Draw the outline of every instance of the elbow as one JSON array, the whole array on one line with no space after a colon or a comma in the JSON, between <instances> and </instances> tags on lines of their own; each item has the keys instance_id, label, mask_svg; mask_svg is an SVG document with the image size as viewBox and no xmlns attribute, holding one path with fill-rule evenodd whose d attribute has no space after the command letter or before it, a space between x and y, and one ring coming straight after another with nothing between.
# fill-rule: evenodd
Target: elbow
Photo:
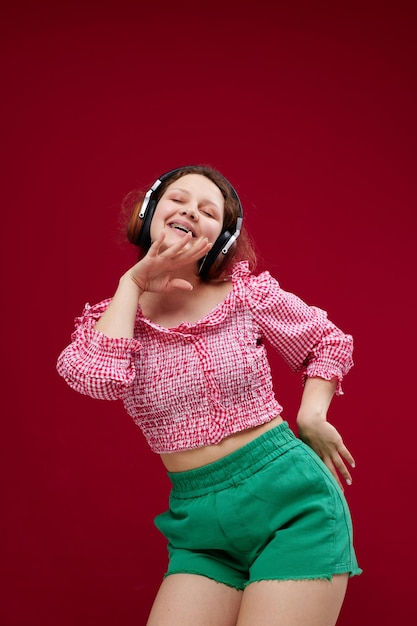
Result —
<instances>
[{"instance_id":1,"label":"elbow","mask_svg":"<svg viewBox=\"0 0 417 626\"><path fill-rule=\"evenodd\" d=\"M118 400L123 396L132 383L134 378L134 372L126 376L127 372L121 373L117 376L110 373L92 371L85 363L66 359L65 355L57 360L57 371L70 388L79 393L90 397L94 399L105 400Z\"/></svg>"}]
</instances>

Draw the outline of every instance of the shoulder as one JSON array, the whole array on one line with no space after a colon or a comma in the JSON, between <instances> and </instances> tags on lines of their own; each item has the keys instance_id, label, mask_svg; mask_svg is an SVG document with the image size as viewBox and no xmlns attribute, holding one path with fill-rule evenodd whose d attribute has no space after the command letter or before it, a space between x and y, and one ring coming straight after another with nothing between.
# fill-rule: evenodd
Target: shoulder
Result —
<instances>
[{"instance_id":1,"label":"shoulder","mask_svg":"<svg viewBox=\"0 0 417 626\"><path fill-rule=\"evenodd\" d=\"M260 302L269 296L277 297L281 290L278 280L271 275L269 271L263 271L258 274L253 273L249 268L249 264L245 260L235 264L232 269L231 279L239 295L245 296L253 303Z\"/></svg>"},{"instance_id":2,"label":"shoulder","mask_svg":"<svg viewBox=\"0 0 417 626\"><path fill-rule=\"evenodd\" d=\"M108 298L93 305L86 303L80 316L75 318L75 327L77 328L84 325L90 325L96 322L107 308L112 298Z\"/></svg>"}]
</instances>

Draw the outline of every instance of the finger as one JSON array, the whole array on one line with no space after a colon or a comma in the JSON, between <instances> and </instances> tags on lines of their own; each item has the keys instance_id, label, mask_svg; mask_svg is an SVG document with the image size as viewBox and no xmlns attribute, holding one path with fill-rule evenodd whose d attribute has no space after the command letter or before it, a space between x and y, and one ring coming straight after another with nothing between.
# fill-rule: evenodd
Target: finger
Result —
<instances>
[{"instance_id":1,"label":"finger","mask_svg":"<svg viewBox=\"0 0 417 626\"><path fill-rule=\"evenodd\" d=\"M176 244L166 250L166 255L173 260L179 260L182 262L192 262L204 256L209 251L212 246L208 241L206 237L196 240L195 242L190 239L185 241L182 241L180 246Z\"/></svg>"},{"instance_id":2,"label":"finger","mask_svg":"<svg viewBox=\"0 0 417 626\"><path fill-rule=\"evenodd\" d=\"M201 242L198 246L197 246L188 252L190 252L190 256L188 260L193 261L199 260L200 259L207 255L210 250L211 249L213 244L208 242L207 240Z\"/></svg>"},{"instance_id":3,"label":"finger","mask_svg":"<svg viewBox=\"0 0 417 626\"><path fill-rule=\"evenodd\" d=\"M168 290L170 291L174 289L178 289L187 291L191 291L193 288L192 284L187 281L183 279L172 279L168 284Z\"/></svg>"},{"instance_id":4,"label":"finger","mask_svg":"<svg viewBox=\"0 0 417 626\"><path fill-rule=\"evenodd\" d=\"M212 247L212 244L209 243L207 237L201 237L195 240L191 239L189 241L185 242L186 244L181 252L181 256L185 256L189 257L198 256Z\"/></svg>"},{"instance_id":5,"label":"finger","mask_svg":"<svg viewBox=\"0 0 417 626\"><path fill-rule=\"evenodd\" d=\"M344 491L344 488L341 481L338 473L336 470L335 466L330 457L325 458L327 459L323 459L325 464L337 482L340 488Z\"/></svg>"},{"instance_id":6,"label":"finger","mask_svg":"<svg viewBox=\"0 0 417 626\"><path fill-rule=\"evenodd\" d=\"M160 234L157 238L151 245L148 252L148 255L153 256L157 256L159 252L161 245L166 237L166 233L162 230Z\"/></svg>"},{"instance_id":7,"label":"finger","mask_svg":"<svg viewBox=\"0 0 417 626\"><path fill-rule=\"evenodd\" d=\"M182 255L189 247L190 243L192 239L192 233L187 233L177 241L175 243L167 244L165 248L160 252L160 245L157 250L157 254L163 258L172 259L176 257L180 254Z\"/></svg>"},{"instance_id":8,"label":"finger","mask_svg":"<svg viewBox=\"0 0 417 626\"><path fill-rule=\"evenodd\" d=\"M345 459L352 468L355 468L356 464L354 458L348 449L343 443L339 448L338 451L341 456Z\"/></svg>"},{"instance_id":9,"label":"finger","mask_svg":"<svg viewBox=\"0 0 417 626\"><path fill-rule=\"evenodd\" d=\"M347 485L351 485L352 483L352 477L350 473L342 459L339 454L338 454L333 457L333 463L335 467L345 481Z\"/></svg>"}]
</instances>

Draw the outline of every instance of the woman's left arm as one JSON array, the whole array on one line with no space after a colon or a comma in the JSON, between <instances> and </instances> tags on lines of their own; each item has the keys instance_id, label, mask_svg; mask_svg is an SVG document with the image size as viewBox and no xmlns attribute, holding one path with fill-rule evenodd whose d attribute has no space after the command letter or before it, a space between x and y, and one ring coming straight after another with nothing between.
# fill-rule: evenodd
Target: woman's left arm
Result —
<instances>
[{"instance_id":1,"label":"woman's left arm","mask_svg":"<svg viewBox=\"0 0 417 626\"><path fill-rule=\"evenodd\" d=\"M349 486L353 481L347 465L355 468L355 462L350 452L344 444L341 436L335 427L327 421L327 412L336 389L337 383L337 377L331 380L315 377L310 377L306 379L300 407L297 416L298 435L307 444L320 456L343 490L343 487L339 477L339 472Z\"/></svg>"},{"instance_id":2,"label":"woman's left arm","mask_svg":"<svg viewBox=\"0 0 417 626\"><path fill-rule=\"evenodd\" d=\"M252 276L248 281L247 301L262 334L279 353L294 371L303 371L304 390L297 420L299 435L322 459L341 486L339 473L349 485L352 479L346 463L354 468L354 460L337 430L327 422L327 412L333 396L342 394L341 382L353 365L353 337L345 333L329 320L324 310L307 304L294 294L282 290L278 282L267 271L257 276Z\"/></svg>"}]
</instances>

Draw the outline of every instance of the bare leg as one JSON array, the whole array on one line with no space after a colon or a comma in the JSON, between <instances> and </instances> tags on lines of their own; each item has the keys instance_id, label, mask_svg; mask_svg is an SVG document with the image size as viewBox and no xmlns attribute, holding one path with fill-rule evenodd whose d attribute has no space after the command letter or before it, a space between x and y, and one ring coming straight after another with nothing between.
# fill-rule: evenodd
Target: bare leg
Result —
<instances>
[{"instance_id":1,"label":"bare leg","mask_svg":"<svg viewBox=\"0 0 417 626\"><path fill-rule=\"evenodd\" d=\"M332 626L336 624L346 591L348 575L335 575L331 581L323 580L277 581L270 581L254 582L244 590L237 626L291 626Z\"/></svg>"},{"instance_id":2,"label":"bare leg","mask_svg":"<svg viewBox=\"0 0 417 626\"><path fill-rule=\"evenodd\" d=\"M187 574L174 574L167 577L162 584L157 595L146 626L235 626L242 596L242 592L202 576Z\"/></svg>"}]
</instances>

